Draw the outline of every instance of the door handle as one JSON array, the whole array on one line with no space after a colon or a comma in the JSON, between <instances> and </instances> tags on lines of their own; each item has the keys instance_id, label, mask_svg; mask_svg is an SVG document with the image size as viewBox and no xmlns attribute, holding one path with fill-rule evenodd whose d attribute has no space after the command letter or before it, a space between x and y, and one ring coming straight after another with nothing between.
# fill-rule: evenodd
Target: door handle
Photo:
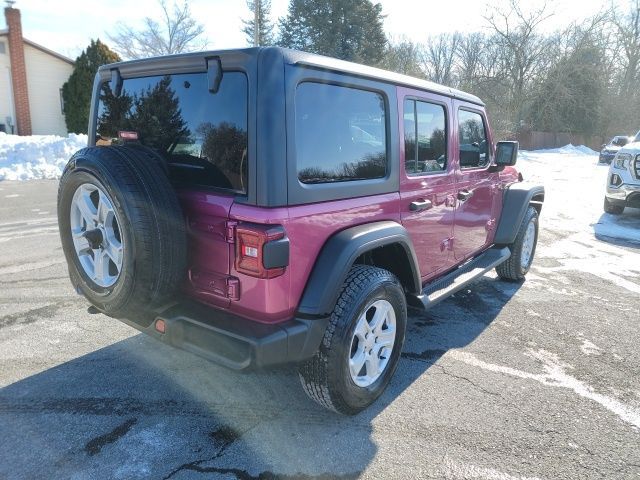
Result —
<instances>
[{"instance_id":1,"label":"door handle","mask_svg":"<svg viewBox=\"0 0 640 480\"><path fill-rule=\"evenodd\" d=\"M411 211L415 211L426 210L432 208L432 202L429 200L418 200L410 203L409 207Z\"/></svg>"},{"instance_id":2,"label":"door handle","mask_svg":"<svg viewBox=\"0 0 640 480\"><path fill-rule=\"evenodd\" d=\"M458 200L462 201L463 202L467 200L473 196L473 191L463 190L462 190L458 192L457 196Z\"/></svg>"}]
</instances>

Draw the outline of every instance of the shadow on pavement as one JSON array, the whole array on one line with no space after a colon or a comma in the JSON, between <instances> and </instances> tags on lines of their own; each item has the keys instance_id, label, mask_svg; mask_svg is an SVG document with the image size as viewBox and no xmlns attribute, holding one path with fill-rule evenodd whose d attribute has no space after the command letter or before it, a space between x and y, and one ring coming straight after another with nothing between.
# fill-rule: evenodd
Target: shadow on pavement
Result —
<instances>
[{"instance_id":1,"label":"shadow on pavement","mask_svg":"<svg viewBox=\"0 0 640 480\"><path fill-rule=\"evenodd\" d=\"M636 248L640 248L640 209L627 207L621 215L614 215L603 213L597 223L593 225L594 233L596 239L619 246L623 246Z\"/></svg>"},{"instance_id":2,"label":"shadow on pavement","mask_svg":"<svg viewBox=\"0 0 640 480\"><path fill-rule=\"evenodd\" d=\"M372 435L378 415L408 415L393 408L393 402L449 350L470 345L492 322L521 286L486 277L426 313L413 312L408 326L407 339L400 366L387 391L373 407L355 417L344 417L324 410L306 398L293 367L248 374L239 374L219 367L188 353L172 349L143 335L137 335L19 381L0 390L0 478L192 478L200 473L240 479L299 478L356 478L378 454ZM424 408L429 408L429 402L441 401L435 391L424 397Z\"/></svg>"}]
</instances>

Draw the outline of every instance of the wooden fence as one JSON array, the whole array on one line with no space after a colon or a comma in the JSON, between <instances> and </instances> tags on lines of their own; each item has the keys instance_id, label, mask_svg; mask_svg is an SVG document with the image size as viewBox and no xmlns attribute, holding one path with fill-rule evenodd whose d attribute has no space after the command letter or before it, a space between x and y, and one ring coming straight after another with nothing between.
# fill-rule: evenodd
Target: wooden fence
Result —
<instances>
[{"instance_id":1,"label":"wooden fence","mask_svg":"<svg viewBox=\"0 0 640 480\"><path fill-rule=\"evenodd\" d=\"M577 134L549 132L531 131L521 131L515 136L519 143L520 149L527 150L535 150L561 147L569 144L578 145L584 145L596 151L601 150L601 145L608 142L611 138L602 136L592 136Z\"/></svg>"}]
</instances>

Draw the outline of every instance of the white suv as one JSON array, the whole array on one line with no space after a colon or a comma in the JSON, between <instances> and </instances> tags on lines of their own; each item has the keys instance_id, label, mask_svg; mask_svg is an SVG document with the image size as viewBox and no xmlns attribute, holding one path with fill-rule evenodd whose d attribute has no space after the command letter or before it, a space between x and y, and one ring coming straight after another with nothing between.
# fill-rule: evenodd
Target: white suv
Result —
<instances>
[{"instance_id":1,"label":"white suv","mask_svg":"<svg viewBox=\"0 0 640 480\"><path fill-rule=\"evenodd\" d=\"M619 150L610 165L607 179L606 192L604 202L604 212L617 215L622 213L626 206L640 208L640 131L633 141Z\"/></svg>"}]
</instances>

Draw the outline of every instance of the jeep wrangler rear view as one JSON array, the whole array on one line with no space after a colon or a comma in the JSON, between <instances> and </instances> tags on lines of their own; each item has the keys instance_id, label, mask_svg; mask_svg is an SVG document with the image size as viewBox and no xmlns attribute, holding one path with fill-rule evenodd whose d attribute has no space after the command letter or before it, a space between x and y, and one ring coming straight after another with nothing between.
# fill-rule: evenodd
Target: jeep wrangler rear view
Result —
<instances>
[{"instance_id":1,"label":"jeep wrangler rear view","mask_svg":"<svg viewBox=\"0 0 640 480\"><path fill-rule=\"evenodd\" d=\"M406 332L407 306L429 308L494 267L501 279L521 281L530 267L535 252L544 188L522 182L514 167L518 145L514 142L494 142L482 101L473 95L424 81L334 59L277 48L258 48L178 55L101 66L95 80L89 127L90 145L72 156L59 183L58 206L60 233L72 284L98 311L121 320L159 340L240 371L291 362L298 364L302 386L313 400L340 413L355 414L368 406L384 391L398 364Z\"/></svg>"}]
</instances>

